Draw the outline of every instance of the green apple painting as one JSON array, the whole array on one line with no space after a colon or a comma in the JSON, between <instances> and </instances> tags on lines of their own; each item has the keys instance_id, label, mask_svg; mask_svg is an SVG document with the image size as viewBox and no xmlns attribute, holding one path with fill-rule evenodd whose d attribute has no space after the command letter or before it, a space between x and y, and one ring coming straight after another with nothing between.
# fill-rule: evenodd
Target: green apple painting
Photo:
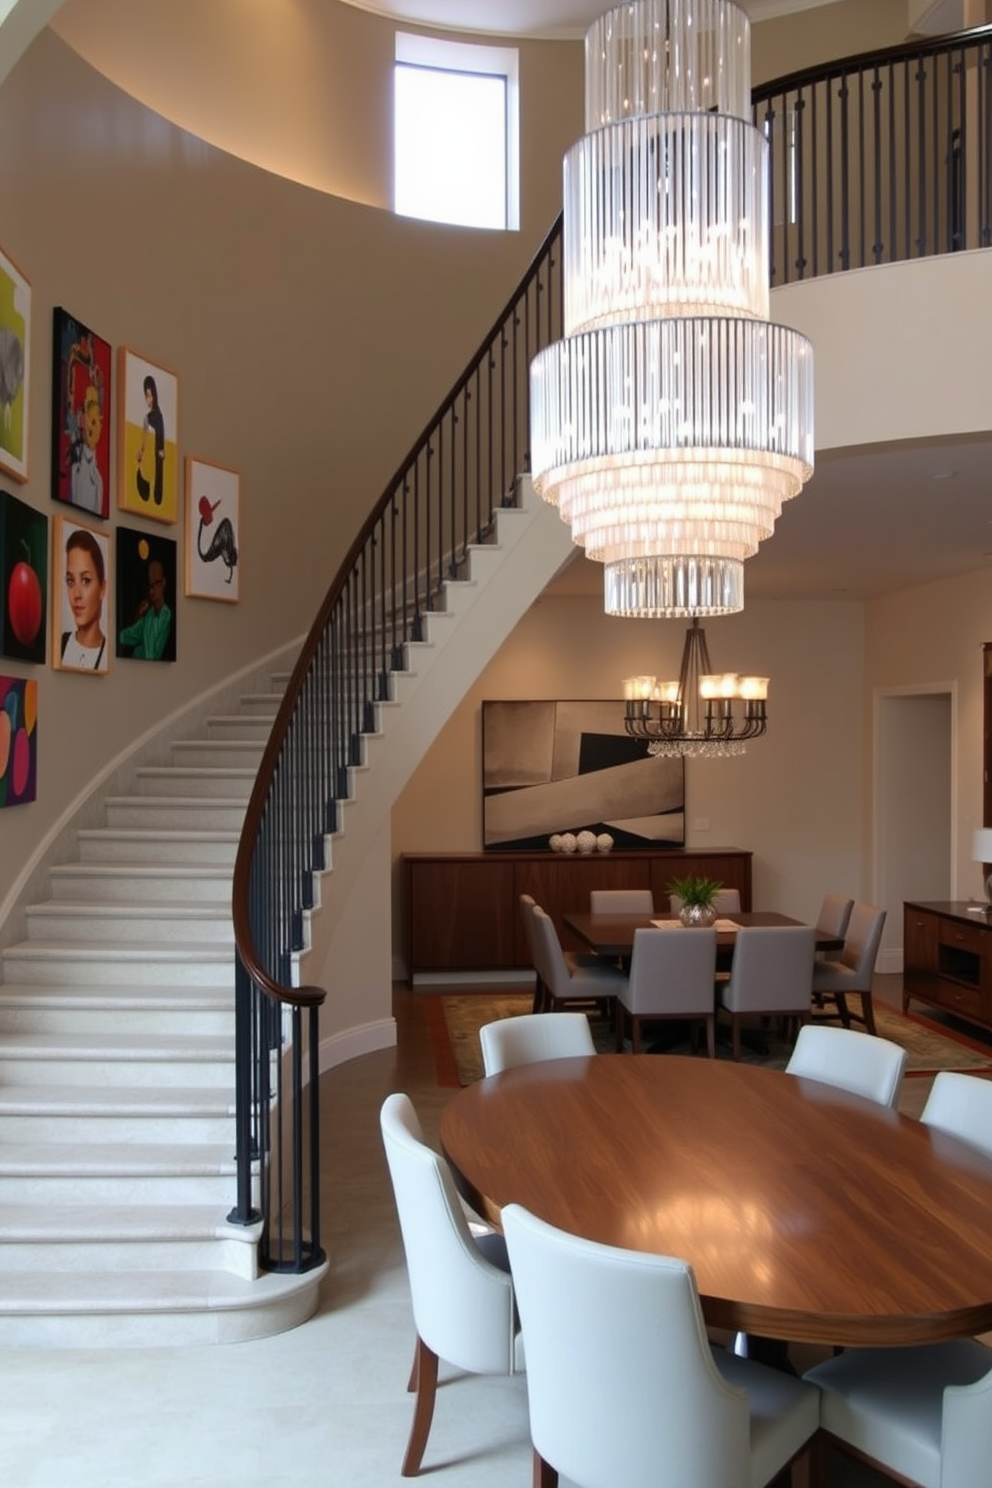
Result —
<instances>
[{"instance_id":1,"label":"green apple painting","mask_svg":"<svg viewBox=\"0 0 992 1488\"><path fill-rule=\"evenodd\" d=\"M2 602L0 606L0 655L22 661L44 664L46 654L47 578L48 522L47 516L6 492L0 491L0 583L2 587Z\"/></svg>"},{"instance_id":2,"label":"green apple painting","mask_svg":"<svg viewBox=\"0 0 992 1488\"><path fill-rule=\"evenodd\" d=\"M0 676L0 807L26 804L36 799L37 783L37 682L33 680Z\"/></svg>"}]
</instances>

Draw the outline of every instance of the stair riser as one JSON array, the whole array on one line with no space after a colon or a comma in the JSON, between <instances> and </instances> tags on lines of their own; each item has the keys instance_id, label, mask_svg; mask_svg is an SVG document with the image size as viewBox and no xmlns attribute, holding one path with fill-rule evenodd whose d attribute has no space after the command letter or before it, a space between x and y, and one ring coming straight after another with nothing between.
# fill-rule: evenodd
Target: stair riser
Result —
<instances>
[{"instance_id":1,"label":"stair riser","mask_svg":"<svg viewBox=\"0 0 992 1488\"><path fill-rule=\"evenodd\" d=\"M235 1085L234 1060L174 1061L137 1059L127 1060L85 1060L74 1058L11 1058L9 1050L0 1050L0 1085L43 1087L55 1080L61 1085L137 1089L144 1087L160 1087L171 1088L188 1086L228 1092L233 1096Z\"/></svg>"},{"instance_id":2,"label":"stair riser","mask_svg":"<svg viewBox=\"0 0 992 1488\"><path fill-rule=\"evenodd\" d=\"M109 801L106 807L106 823L109 828L131 828L149 831L209 831L240 832L246 807L240 802L222 803L212 800L201 803L177 797L174 801L160 798L150 798L146 801L139 797ZM144 862L149 861L150 849L145 854Z\"/></svg>"},{"instance_id":3,"label":"stair riser","mask_svg":"<svg viewBox=\"0 0 992 1488\"><path fill-rule=\"evenodd\" d=\"M114 957L87 957L67 951L60 954L56 945L43 949L33 943L8 948L3 954L5 981L32 985L119 986L180 986L234 988L234 957L223 947L205 946L202 954L181 958L156 958L134 946L131 954Z\"/></svg>"},{"instance_id":4,"label":"stair riser","mask_svg":"<svg viewBox=\"0 0 992 1488\"><path fill-rule=\"evenodd\" d=\"M219 1220L237 1200L234 1174L140 1174L89 1176L83 1173L60 1176L43 1174L13 1175L0 1172L0 1204L131 1204L145 1203L154 1205L217 1204Z\"/></svg>"},{"instance_id":5,"label":"stair riser","mask_svg":"<svg viewBox=\"0 0 992 1488\"><path fill-rule=\"evenodd\" d=\"M130 908L121 912L114 906L94 905L78 912L52 904L40 908L30 907L26 912L27 937L32 943L54 941L146 944L150 941L181 941L234 946L233 922L229 911L219 905L213 914L189 917L179 905L170 913L156 913L153 909Z\"/></svg>"},{"instance_id":6,"label":"stair riser","mask_svg":"<svg viewBox=\"0 0 992 1488\"><path fill-rule=\"evenodd\" d=\"M188 865L186 873L169 876L153 873L122 872L103 869L94 864L88 873L51 871L50 880L53 900L99 904L163 904L195 900L199 906L216 905L229 908L231 903L233 875L227 872L218 872L205 877L194 876Z\"/></svg>"},{"instance_id":7,"label":"stair riser","mask_svg":"<svg viewBox=\"0 0 992 1488\"><path fill-rule=\"evenodd\" d=\"M265 717L269 719L271 725L277 714L281 699L277 697L273 698L270 694L245 694L239 701L239 709L243 715L255 717Z\"/></svg>"},{"instance_id":8,"label":"stair riser","mask_svg":"<svg viewBox=\"0 0 992 1488\"><path fill-rule=\"evenodd\" d=\"M246 802L250 795L256 772L194 772L182 770L143 770L137 771L136 782L139 795L224 798Z\"/></svg>"},{"instance_id":9,"label":"stair riser","mask_svg":"<svg viewBox=\"0 0 992 1488\"><path fill-rule=\"evenodd\" d=\"M173 1145L203 1143L230 1144L231 1151L235 1151L235 1128L233 1115L212 1117L198 1116L125 1116L9 1115L0 1111L0 1141L16 1143L52 1142L62 1145L78 1145L89 1148L94 1144L136 1143Z\"/></svg>"},{"instance_id":10,"label":"stair riser","mask_svg":"<svg viewBox=\"0 0 992 1488\"><path fill-rule=\"evenodd\" d=\"M264 750L264 742L239 743L235 741L221 741L199 740L186 743L177 743L172 746L172 763L183 768L258 769Z\"/></svg>"},{"instance_id":11,"label":"stair riser","mask_svg":"<svg viewBox=\"0 0 992 1488\"><path fill-rule=\"evenodd\" d=\"M136 1033L141 1036L156 1034L191 1037L199 1035L234 1038L234 1010L184 1009L99 1008L45 1007L5 1007L0 988L0 1036L7 1033L106 1034Z\"/></svg>"},{"instance_id":12,"label":"stair riser","mask_svg":"<svg viewBox=\"0 0 992 1488\"><path fill-rule=\"evenodd\" d=\"M253 1246L205 1237L201 1239L156 1240L56 1241L0 1242L0 1269L6 1274L26 1274L41 1270L66 1274L96 1274L120 1271L158 1273L221 1269L251 1280L256 1273L252 1268L256 1251Z\"/></svg>"},{"instance_id":13,"label":"stair riser","mask_svg":"<svg viewBox=\"0 0 992 1488\"><path fill-rule=\"evenodd\" d=\"M271 720L249 715L239 717L223 718L211 718L207 720L207 738L211 741L266 744L271 731Z\"/></svg>"},{"instance_id":14,"label":"stair riser","mask_svg":"<svg viewBox=\"0 0 992 1488\"><path fill-rule=\"evenodd\" d=\"M149 854L153 853L157 863L162 866L222 866L233 871L237 850L237 838L232 834L222 837L175 841L143 837L144 848L132 838L97 831L88 834L80 832L78 841L80 861L89 864L140 864L147 865Z\"/></svg>"}]
</instances>

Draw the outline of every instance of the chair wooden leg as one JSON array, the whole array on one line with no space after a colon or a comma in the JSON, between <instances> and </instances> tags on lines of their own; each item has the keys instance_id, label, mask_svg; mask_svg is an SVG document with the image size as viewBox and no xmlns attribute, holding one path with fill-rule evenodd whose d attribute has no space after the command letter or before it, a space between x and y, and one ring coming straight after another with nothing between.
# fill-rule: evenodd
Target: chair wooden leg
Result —
<instances>
[{"instance_id":1,"label":"chair wooden leg","mask_svg":"<svg viewBox=\"0 0 992 1488\"><path fill-rule=\"evenodd\" d=\"M558 1471L543 1459L535 1448L533 1452L533 1488L558 1488L559 1476Z\"/></svg>"},{"instance_id":2,"label":"chair wooden leg","mask_svg":"<svg viewBox=\"0 0 992 1488\"><path fill-rule=\"evenodd\" d=\"M621 1053L623 1049L624 1017L624 1009L619 997L615 1004L615 1028L616 1052Z\"/></svg>"},{"instance_id":3,"label":"chair wooden leg","mask_svg":"<svg viewBox=\"0 0 992 1488\"><path fill-rule=\"evenodd\" d=\"M432 1421L436 1396L438 1365L438 1356L418 1337L414 1368L417 1395L409 1440L401 1469L401 1475L407 1477L418 1476Z\"/></svg>"},{"instance_id":4,"label":"chair wooden leg","mask_svg":"<svg viewBox=\"0 0 992 1488\"><path fill-rule=\"evenodd\" d=\"M734 1060L739 1062L741 1058L741 1025L739 1016L736 1014L732 1014L732 1056Z\"/></svg>"},{"instance_id":5,"label":"chair wooden leg","mask_svg":"<svg viewBox=\"0 0 992 1488\"><path fill-rule=\"evenodd\" d=\"M877 1031L875 1022L873 1006L872 993L870 989L861 992L862 1011L866 1030L869 1034L876 1035Z\"/></svg>"},{"instance_id":6,"label":"chair wooden leg","mask_svg":"<svg viewBox=\"0 0 992 1488\"><path fill-rule=\"evenodd\" d=\"M415 1341L414 1353L407 1388L408 1393L413 1393L417 1388L419 1368L420 1348L420 1340L418 1335Z\"/></svg>"},{"instance_id":7,"label":"chair wooden leg","mask_svg":"<svg viewBox=\"0 0 992 1488\"><path fill-rule=\"evenodd\" d=\"M846 999L846 995L842 992L837 992L834 995L839 1016L844 1027L849 1029L851 1026L851 1014Z\"/></svg>"},{"instance_id":8,"label":"chair wooden leg","mask_svg":"<svg viewBox=\"0 0 992 1488\"><path fill-rule=\"evenodd\" d=\"M706 1016L706 1029L707 1049L708 1057L712 1059L716 1057L715 1015L711 1013Z\"/></svg>"},{"instance_id":9,"label":"chair wooden leg","mask_svg":"<svg viewBox=\"0 0 992 1488\"><path fill-rule=\"evenodd\" d=\"M640 1020L637 1014L630 1013L631 1025L631 1033L632 1051L635 1055L640 1053Z\"/></svg>"}]
</instances>

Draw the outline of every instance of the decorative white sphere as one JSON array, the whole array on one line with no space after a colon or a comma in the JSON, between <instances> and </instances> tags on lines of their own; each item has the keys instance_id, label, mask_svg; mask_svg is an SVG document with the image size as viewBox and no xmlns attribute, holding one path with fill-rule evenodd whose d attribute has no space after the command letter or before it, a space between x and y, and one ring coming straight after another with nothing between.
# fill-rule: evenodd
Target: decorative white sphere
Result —
<instances>
[{"instance_id":1,"label":"decorative white sphere","mask_svg":"<svg viewBox=\"0 0 992 1488\"><path fill-rule=\"evenodd\" d=\"M586 830L582 830L578 835L576 840L579 853L590 853L594 851L596 847L596 836L593 832Z\"/></svg>"},{"instance_id":2,"label":"decorative white sphere","mask_svg":"<svg viewBox=\"0 0 992 1488\"><path fill-rule=\"evenodd\" d=\"M560 842L560 850L566 853L574 853L577 849L578 844L576 836L569 832L561 835Z\"/></svg>"},{"instance_id":3,"label":"decorative white sphere","mask_svg":"<svg viewBox=\"0 0 992 1488\"><path fill-rule=\"evenodd\" d=\"M561 850L562 840L560 834L555 833L550 836L548 840L548 845L551 850L556 852Z\"/></svg>"},{"instance_id":4,"label":"decorative white sphere","mask_svg":"<svg viewBox=\"0 0 992 1488\"><path fill-rule=\"evenodd\" d=\"M614 840L609 833L604 833L597 836L596 841L596 846L599 851L605 853L610 851L614 845Z\"/></svg>"}]
</instances>

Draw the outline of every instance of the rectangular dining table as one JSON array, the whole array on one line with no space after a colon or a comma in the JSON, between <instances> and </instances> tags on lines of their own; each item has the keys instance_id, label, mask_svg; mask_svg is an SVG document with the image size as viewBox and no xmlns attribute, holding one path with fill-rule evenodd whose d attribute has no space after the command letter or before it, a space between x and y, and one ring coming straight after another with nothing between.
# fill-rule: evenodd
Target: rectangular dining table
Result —
<instances>
[{"instance_id":1,"label":"rectangular dining table","mask_svg":"<svg viewBox=\"0 0 992 1488\"><path fill-rule=\"evenodd\" d=\"M600 914L576 911L562 915L562 925L586 947L605 957L630 959L635 929L652 927L657 919L673 921L675 917L661 914L652 916ZM737 927L760 927L795 926L804 923L777 912L769 911L741 912L719 915L717 934L718 963L725 965L731 960ZM841 948L844 940L817 933L816 950L832 950ZM733 923L734 928L721 928ZM679 929L669 933L682 933Z\"/></svg>"}]
</instances>

